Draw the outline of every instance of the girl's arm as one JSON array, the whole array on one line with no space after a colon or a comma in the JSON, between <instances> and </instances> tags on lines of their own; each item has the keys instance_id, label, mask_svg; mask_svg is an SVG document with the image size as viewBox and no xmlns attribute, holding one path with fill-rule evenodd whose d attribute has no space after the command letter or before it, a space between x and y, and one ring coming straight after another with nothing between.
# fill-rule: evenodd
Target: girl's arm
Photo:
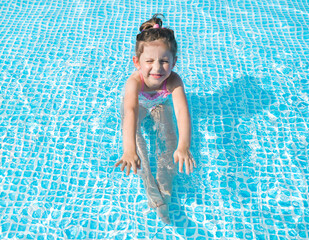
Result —
<instances>
[{"instance_id":1,"label":"girl's arm","mask_svg":"<svg viewBox=\"0 0 309 240\"><path fill-rule=\"evenodd\" d=\"M115 165L116 168L122 163L121 170L123 172L126 166L127 168L126 174L129 175L131 166L135 175L137 172L137 168L140 168L140 160L136 152L136 133L138 113L138 81L132 76L128 80L125 87L125 93L123 105L123 127L122 125L123 131L123 154L121 158Z\"/></svg>"},{"instance_id":2,"label":"girl's arm","mask_svg":"<svg viewBox=\"0 0 309 240\"><path fill-rule=\"evenodd\" d=\"M186 172L188 174L193 171L193 166L196 167L196 164L190 152L191 136L191 121L186 97L182 80L178 75L174 73L175 77L172 82L173 88L172 95L174 107L177 123L179 136L178 145L176 150L174 156L175 163L179 162L179 171L183 173L183 164L185 164Z\"/></svg>"}]
</instances>

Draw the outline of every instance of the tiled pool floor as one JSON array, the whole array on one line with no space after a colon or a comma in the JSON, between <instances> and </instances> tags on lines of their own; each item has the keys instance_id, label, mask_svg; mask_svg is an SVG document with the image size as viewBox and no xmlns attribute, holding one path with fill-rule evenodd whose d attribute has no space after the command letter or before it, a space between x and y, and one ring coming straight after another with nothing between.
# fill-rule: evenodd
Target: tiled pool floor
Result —
<instances>
[{"instance_id":1,"label":"tiled pool floor","mask_svg":"<svg viewBox=\"0 0 309 240\"><path fill-rule=\"evenodd\" d=\"M10 0L0 2L0 239L219 239L309 239L308 185L309 181L308 155L309 131L308 93L309 53L309 7L306 1L153 1L110 0L102 1L72 0L32 1ZM131 59L134 53L134 40L140 24L157 12L165 13L166 24L175 30L179 48L176 70L184 80L189 103L193 129L191 150L199 166L191 176L180 174L176 177L170 212L172 224L165 226L147 206L145 191L138 176L127 177L113 166L121 155L120 102L122 89L126 79L134 69ZM154 137L152 129L147 138L155 171Z\"/></svg>"}]
</instances>

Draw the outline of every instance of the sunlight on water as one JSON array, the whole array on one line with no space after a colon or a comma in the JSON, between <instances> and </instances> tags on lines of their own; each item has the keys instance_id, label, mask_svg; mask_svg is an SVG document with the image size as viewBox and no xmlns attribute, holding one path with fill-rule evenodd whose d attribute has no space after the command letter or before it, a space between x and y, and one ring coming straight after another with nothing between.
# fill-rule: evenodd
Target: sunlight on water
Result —
<instances>
[{"instance_id":1,"label":"sunlight on water","mask_svg":"<svg viewBox=\"0 0 309 240\"><path fill-rule=\"evenodd\" d=\"M0 239L234 239L308 239L309 226L308 193L309 172L308 163L308 142L309 105L308 96L309 54L308 39L309 6L305 1L288 2L271 0L256 1L95 1L78 0L66 1L24 1L10 0L0 3L0 150L1 157L0 174ZM175 69L184 80L191 113L193 133L191 150L199 165L191 176L180 174L176 177L170 207L171 226L163 224L154 211L148 208L145 190L139 177L131 174L128 178L114 166L122 151L120 103L125 81L134 69L132 59L138 26L158 11L166 15L164 25L174 28L179 47L178 61ZM154 129L149 125L150 134L145 134L150 151L151 167L155 172Z\"/></svg>"}]
</instances>

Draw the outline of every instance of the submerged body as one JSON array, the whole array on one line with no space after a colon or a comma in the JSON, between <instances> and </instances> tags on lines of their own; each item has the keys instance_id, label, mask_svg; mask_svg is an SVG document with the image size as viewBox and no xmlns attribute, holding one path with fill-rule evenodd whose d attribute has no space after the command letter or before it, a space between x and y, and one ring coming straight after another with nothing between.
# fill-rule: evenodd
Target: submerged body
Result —
<instances>
[{"instance_id":1,"label":"submerged body","mask_svg":"<svg viewBox=\"0 0 309 240\"><path fill-rule=\"evenodd\" d=\"M141 91L139 94L139 110L137 122L136 137L136 146L137 154L141 161L141 168L137 169L137 174L142 177L148 200L149 207L153 208L157 208L158 215L162 218L164 222L169 222L168 215L168 209L167 204L170 202L172 190L172 185L173 179L177 172L177 166L174 162L173 158L173 154L176 148L177 144L176 128L173 119L173 112L171 100L170 98L171 94L166 88L166 81L163 85L163 89L155 93L143 92L143 80L141 76ZM144 119L150 115L155 124L156 134L156 145L157 167L156 180L151 172L146 141L142 135L141 125ZM123 104L122 106L122 117L124 117Z\"/></svg>"}]
</instances>

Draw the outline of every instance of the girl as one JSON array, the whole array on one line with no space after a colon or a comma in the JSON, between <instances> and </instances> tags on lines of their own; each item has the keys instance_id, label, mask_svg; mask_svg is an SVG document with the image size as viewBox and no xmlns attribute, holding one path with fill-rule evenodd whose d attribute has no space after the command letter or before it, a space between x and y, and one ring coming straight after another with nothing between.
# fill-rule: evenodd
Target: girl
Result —
<instances>
[{"instance_id":1,"label":"girl","mask_svg":"<svg viewBox=\"0 0 309 240\"><path fill-rule=\"evenodd\" d=\"M125 93L122 106L123 152L121 159L116 163L116 167L121 164L121 171L126 170L127 175L129 175L131 167L135 175L137 173L142 177L148 199L148 205L152 208L156 208L158 216L166 223L169 224L168 204L171 197L173 176L176 174L176 163L179 163L179 171L183 173L183 164L185 164L186 174L193 172L193 166L196 167L196 164L190 153L191 123L183 83L180 77L172 70L176 63L177 59L176 55L177 49L177 45L173 30L162 27L162 21L156 13L152 18L141 25L140 32L136 38L136 56L133 57L134 66L138 69L128 78L125 88ZM156 181L151 173L146 144L141 132L141 121L150 114L156 125L157 133L157 148L162 145L162 148L156 150L157 158L157 168ZM174 108L178 127L179 135L178 146L173 118L173 110L172 105ZM172 104L169 97L172 96L173 105Z\"/></svg>"}]
</instances>

